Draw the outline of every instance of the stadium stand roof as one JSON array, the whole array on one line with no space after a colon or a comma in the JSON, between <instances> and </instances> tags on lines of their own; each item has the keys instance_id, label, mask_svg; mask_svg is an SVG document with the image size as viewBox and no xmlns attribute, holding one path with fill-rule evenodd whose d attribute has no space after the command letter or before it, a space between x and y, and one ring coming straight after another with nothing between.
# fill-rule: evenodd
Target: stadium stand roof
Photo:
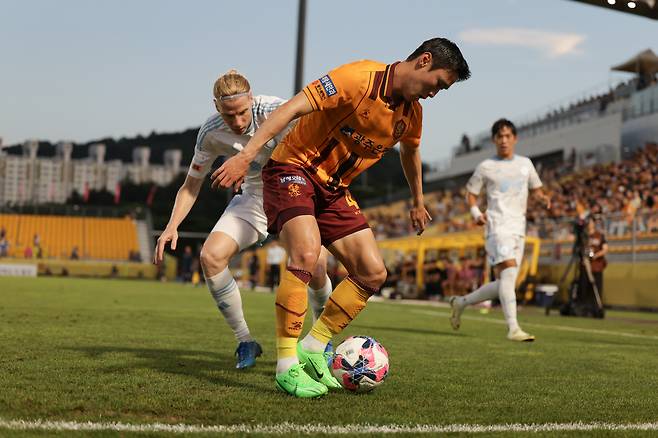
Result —
<instances>
[{"instance_id":1,"label":"stadium stand roof","mask_svg":"<svg viewBox=\"0 0 658 438\"><path fill-rule=\"evenodd\" d=\"M647 75L654 76L658 71L658 56L650 49L646 49L625 62L615 66L611 67L611 70L635 73L639 75Z\"/></svg>"},{"instance_id":2,"label":"stadium stand roof","mask_svg":"<svg viewBox=\"0 0 658 438\"><path fill-rule=\"evenodd\" d=\"M636 0L632 1L626 0L571 0L592 5L641 16L656 20L658 20L658 6L656 0Z\"/></svg>"}]
</instances>

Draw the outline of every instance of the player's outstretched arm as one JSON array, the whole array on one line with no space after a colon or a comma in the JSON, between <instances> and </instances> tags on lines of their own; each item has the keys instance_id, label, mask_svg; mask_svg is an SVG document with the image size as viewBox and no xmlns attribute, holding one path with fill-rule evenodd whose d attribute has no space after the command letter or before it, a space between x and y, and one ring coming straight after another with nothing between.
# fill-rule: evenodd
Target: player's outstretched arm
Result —
<instances>
[{"instance_id":1,"label":"player's outstretched arm","mask_svg":"<svg viewBox=\"0 0 658 438\"><path fill-rule=\"evenodd\" d=\"M411 190L413 206L410 212L410 217L412 224L418 235L422 234L426 227L432 219L425 207L422 185L422 166L419 149L401 142L400 145L400 159L406 179Z\"/></svg>"},{"instance_id":2,"label":"player's outstretched arm","mask_svg":"<svg viewBox=\"0 0 658 438\"><path fill-rule=\"evenodd\" d=\"M255 159L265 143L285 129L289 123L298 118L313 111L312 106L303 92L297 93L297 95L274 111L270 116L260 127L241 152L230 158L218 169L211 176L213 188L224 187L238 187L246 174L250 163Z\"/></svg>"},{"instance_id":3,"label":"player's outstretched arm","mask_svg":"<svg viewBox=\"0 0 658 438\"><path fill-rule=\"evenodd\" d=\"M165 229L158 239L154 253L154 264L158 264L163 261L164 252L167 242L171 242L170 246L172 250L176 249L178 236L177 229L180 224L188 214L197 199L203 180L200 178L196 178L188 175L180 188L176 196L170 219Z\"/></svg>"}]
</instances>

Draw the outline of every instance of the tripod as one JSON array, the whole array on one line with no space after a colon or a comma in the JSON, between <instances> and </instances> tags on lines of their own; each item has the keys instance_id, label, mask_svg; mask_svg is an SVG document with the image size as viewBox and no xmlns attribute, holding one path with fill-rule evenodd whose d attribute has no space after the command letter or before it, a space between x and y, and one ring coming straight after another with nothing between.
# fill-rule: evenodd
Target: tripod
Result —
<instances>
[{"instance_id":1,"label":"tripod","mask_svg":"<svg viewBox=\"0 0 658 438\"><path fill-rule=\"evenodd\" d=\"M560 312L563 315L587 316L590 314L596 318L603 318L605 313L599 290L594 279L591 268L591 264L589 256L585 254L586 242L586 234L581 231L577 233L571 258L559 282L559 287L562 287L572 268L574 268L574 276L569 289L569 301L562 308ZM584 304L586 281L594 294L595 302L595 306L592 310L592 307Z\"/></svg>"}]
</instances>

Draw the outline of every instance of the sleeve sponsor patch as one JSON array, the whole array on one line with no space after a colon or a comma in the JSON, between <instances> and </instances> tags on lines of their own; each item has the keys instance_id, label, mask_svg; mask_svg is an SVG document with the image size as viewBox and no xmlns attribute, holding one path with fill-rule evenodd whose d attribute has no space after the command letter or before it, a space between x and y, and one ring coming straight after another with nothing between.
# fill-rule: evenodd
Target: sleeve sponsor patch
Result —
<instances>
[{"instance_id":1,"label":"sleeve sponsor patch","mask_svg":"<svg viewBox=\"0 0 658 438\"><path fill-rule=\"evenodd\" d=\"M327 97L330 97L336 94L337 92L336 88L333 82L329 76L330 75L326 75L322 77L319 80L323 87L326 93Z\"/></svg>"}]
</instances>

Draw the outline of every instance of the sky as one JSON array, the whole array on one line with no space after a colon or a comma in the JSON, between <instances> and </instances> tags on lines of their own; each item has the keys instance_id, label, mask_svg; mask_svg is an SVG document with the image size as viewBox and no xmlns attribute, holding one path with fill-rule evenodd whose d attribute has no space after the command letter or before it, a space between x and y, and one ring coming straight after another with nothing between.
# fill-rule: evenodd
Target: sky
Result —
<instances>
[{"instance_id":1,"label":"sky","mask_svg":"<svg viewBox=\"0 0 658 438\"><path fill-rule=\"evenodd\" d=\"M0 0L0 136L5 146L29 139L85 142L104 137L126 137L196 128L213 113L212 86L217 77L233 67L250 79L254 93L290 98L293 92L298 0L190 1L152 0L117 0L102 2L83 0ZM439 36L456 41L472 70L472 78L424 102L422 160L431 162L448 158L464 132L473 135L486 131L495 120L503 116L519 121L557 102L570 101L629 75L610 72L610 67L649 47L658 53L658 21L566 0L324 0L308 0L304 84L313 81L335 67L361 58L389 63L406 58L424 40Z\"/></svg>"}]
</instances>

